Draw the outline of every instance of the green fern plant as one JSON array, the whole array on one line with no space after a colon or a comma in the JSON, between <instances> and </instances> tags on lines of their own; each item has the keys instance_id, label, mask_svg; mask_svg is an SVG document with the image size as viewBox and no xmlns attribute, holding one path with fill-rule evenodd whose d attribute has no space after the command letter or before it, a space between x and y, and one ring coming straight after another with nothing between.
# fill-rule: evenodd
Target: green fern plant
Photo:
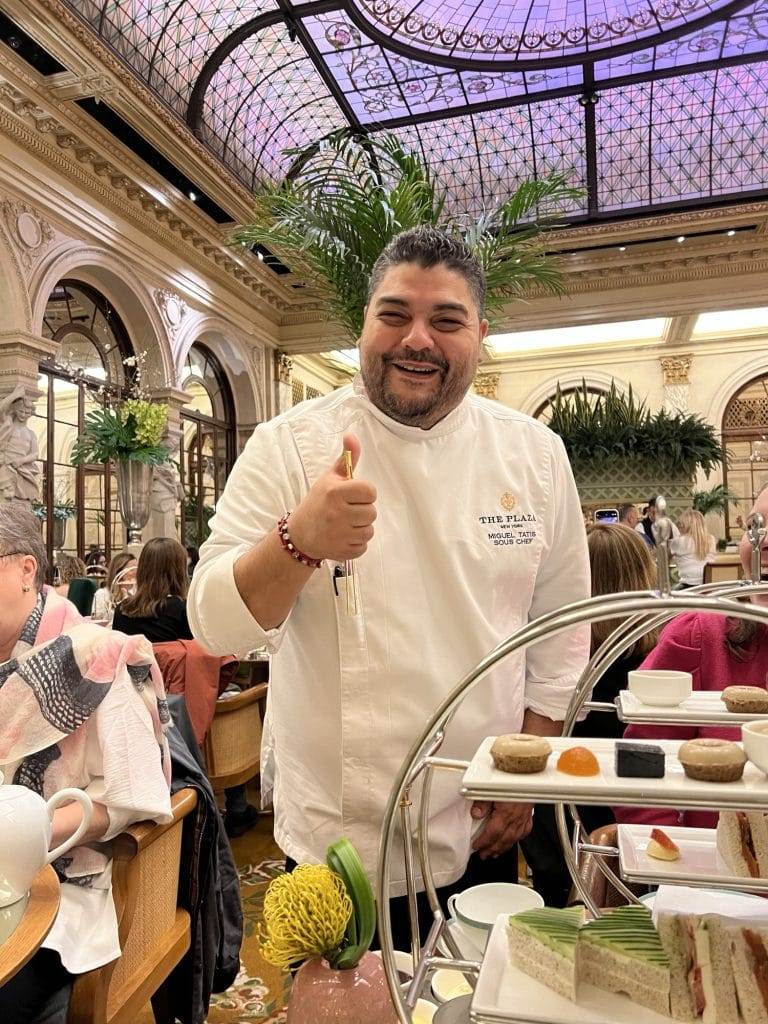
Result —
<instances>
[{"instance_id":1,"label":"green fern plant","mask_svg":"<svg viewBox=\"0 0 768 1024\"><path fill-rule=\"evenodd\" d=\"M637 459L676 475L691 475L700 466L707 474L724 461L726 453L713 426L697 416L691 414L669 413L665 409L651 414L644 401L637 401L631 386L626 395L620 393L612 380L608 391L596 396L588 390L586 381L582 381L582 387L564 396L559 387L551 406L550 428L561 436L571 461L575 463L599 463L619 458Z\"/></svg>"},{"instance_id":2,"label":"green fern plant","mask_svg":"<svg viewBox=\"0 0 768 1024\"><path fill-rule=\"evenodd\" d=\"M539 285L554 294L563 294L563 278L558 262L543 247L544 230L553 224L557 213L582 194L559 174L523 183L507 201L473 221L446 212L446 199L427 164L403 149L397 137L384 133L369 138L344 129L305 149L285 151L294 158L294 174L280 184L266 184L255 193L252 219L234 232L232 244L263 246L280 258L324 302L326 312L355 341L361 333L369 274L377 257L397 233L423 224L434 225L466 240L486 272L488 317L497 320L506 303L523 295L528 286Z\"/></svg>"},{"instance_id":3,"label":"green fern plant","mask_svg":"<svg viewBox=\"0 0 768 1024\"><path fill-rule=\"evenodd\" d=\"M736 504L740 500L725 485L719 484L708 490L694 492L692 496L692 507L705 515L715 511L720 517L724 515L729 502Z\"/></svg>"}]
</instances>

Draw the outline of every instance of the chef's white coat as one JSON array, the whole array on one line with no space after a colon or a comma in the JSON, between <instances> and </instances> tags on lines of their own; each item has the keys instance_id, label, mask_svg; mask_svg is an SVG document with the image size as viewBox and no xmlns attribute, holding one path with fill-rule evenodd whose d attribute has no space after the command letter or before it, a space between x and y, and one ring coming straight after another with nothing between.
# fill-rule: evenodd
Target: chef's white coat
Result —
<instances>
[{"instance_id":1,"label":"chef's white coat","mask_svg":"<svg viewBox=\"0 0 768 1024\"><path fill-rule=\"evenodd\" d=\"M194 635L209 651L239 655L265 643L273 655L264 756L274 767L275 839L295 861L322 862L328 845L343 834L355 843L370 874L375 872L380 823L394 778L409 749L443 698L491 649L528 620L589 595L589 568L581 508L562 441L541 423L502 405L471 395L430 431L397 423L369 402L360 380L258 426L230 475L193 577L187 610ZM313 482L339 458L345 431L357 435L363 448L355 476L377 487L375 538L355 564L361 602L360 615L347 615L343 585L334 591L332 562L315 571L281 628L263 631L239 596L232 573L235 562L272 529L283 512L295 508ZM470 758L485 736L519 730L526 708L559 721L588 655L588 626L538 643L521 656L508 658L478 685L452 722L441 756ZM431 796L430 839L437 886L460 878L469 857L470 805L458 795L456 773L437 773ZM400 856L392 895L404 892Z\"/></svg>"}]
</instances>

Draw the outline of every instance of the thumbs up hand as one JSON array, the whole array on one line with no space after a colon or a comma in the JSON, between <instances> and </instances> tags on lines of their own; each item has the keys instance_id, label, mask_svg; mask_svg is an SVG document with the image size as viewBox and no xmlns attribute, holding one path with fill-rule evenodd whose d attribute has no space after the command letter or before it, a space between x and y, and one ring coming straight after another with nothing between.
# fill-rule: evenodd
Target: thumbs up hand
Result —
<instances>
[{"instance_id":1,"label":"thumbs up hand","mask_svg":"<svg viewBox=\"0 0 768 1024\"><path fill-rule=\"evenodd\" d=\"M346 463L343 452L347 450L351 451L353 470L359 461L361 450L360 441L351 433L343 436L343 450L336 462L318 478L304 498L290 516L289 527L292 540L297 549L312 558L333 560L339 562L357 558L364 553L374 533L376 490L372 484L360 479L347 480Z\"/></svg>"}]
</instances>

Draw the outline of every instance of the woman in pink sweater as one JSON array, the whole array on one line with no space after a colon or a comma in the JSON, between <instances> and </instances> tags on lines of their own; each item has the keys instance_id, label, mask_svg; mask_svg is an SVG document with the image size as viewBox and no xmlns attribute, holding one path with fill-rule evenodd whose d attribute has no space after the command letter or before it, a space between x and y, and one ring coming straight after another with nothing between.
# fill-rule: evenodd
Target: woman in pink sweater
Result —
<instances>
[{"instance_id":1,"label":"woman in pink sweater","mask_svg":"<svg viewBox=\"0 0 768 1024\"><path fill-rule=\"evenodd\" d=\"M670 622L661 633L658 644L641 665L642 669L671 669L687 671L692 674L694 690L722 691L725 687L735 684L757 686L768 689L768 629L761 624L704 613L684 613ZM616 819L620 822L712 828L717 827L717 811L616 807ZM624 734L627 739L648 740L669 739L682 741L698 737L713 737L740 741L740 727L709 726L693 727L655 725L629 725Z\"/></svg>"}]
</instances>

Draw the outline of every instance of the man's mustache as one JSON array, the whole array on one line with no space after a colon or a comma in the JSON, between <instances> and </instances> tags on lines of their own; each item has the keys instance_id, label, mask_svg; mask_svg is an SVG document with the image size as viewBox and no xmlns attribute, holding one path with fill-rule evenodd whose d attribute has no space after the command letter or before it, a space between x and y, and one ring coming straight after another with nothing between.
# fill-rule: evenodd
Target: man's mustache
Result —
<instances>
[{"instance_id":1,"label":"man's mustache","mask_svg":"<svg viewBox=\"0 0 768 1024\"><path fill-rule=\"evenodd\" d=\"M421 350L414 350L406 349L405 351L395 354L389 353L383 356L383 361L387 364L400 361L419 362L427 363L438 368L445 373L449 368L448 362L442 357L437 356L433 353L426 352Z\"/></svg>"}]
</instances>

